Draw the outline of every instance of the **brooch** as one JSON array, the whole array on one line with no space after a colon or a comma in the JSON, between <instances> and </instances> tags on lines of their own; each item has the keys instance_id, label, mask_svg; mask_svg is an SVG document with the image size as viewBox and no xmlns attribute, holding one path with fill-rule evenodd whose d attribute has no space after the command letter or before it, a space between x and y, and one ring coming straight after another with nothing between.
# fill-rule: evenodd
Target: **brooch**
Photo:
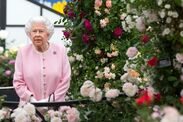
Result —
<instances>
[{"instance_id":1,"label":"brooch","mask_svg":"<svg viewBox=\"0 0 183 122\"><path fill-rule=\"evenodd\" d=\"M56 51L54 51L53 54L56 55Z\"/></svg>"}]
</instances>

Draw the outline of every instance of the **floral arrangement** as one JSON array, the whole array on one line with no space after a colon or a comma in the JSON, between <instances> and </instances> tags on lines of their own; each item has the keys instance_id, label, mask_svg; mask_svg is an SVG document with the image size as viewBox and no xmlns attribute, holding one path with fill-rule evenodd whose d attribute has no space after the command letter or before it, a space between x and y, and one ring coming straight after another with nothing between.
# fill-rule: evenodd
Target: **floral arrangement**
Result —
<instances>
[{"instance_id":1,"label":"floral arrangement","mask_svg":"<svg viewBox=\"0 0 183 122\"><path fill-rule=\"evenodd\" d=\"M13 49L6 49L6 40L8 36L8 32L5 30L0 30L0 66L1 64L0 71L0 82L1 86L11 86L12 84L14 70L15 56L16 58L17 49L11 48Z\"/></svg>"},{"instance_id":2,"label":"floral arrangement","mask_svg":"<svg viewBox=\"0 0 183 122\"><path fill-rule=\"evenodd\" d=\"M66 29L63 32L65 39L73 41L70 47L69 58L72 65L72 82L70 91L71 99L88 98L97 103L84 105L82 108L83 119L89 121L96 121L96 119L92 116L100 116L97 121L103 121L122 120L130 121L145 120L144 114L153 112L153 104L165 105L170 105L179 108L180 113L182 111L180 97L181 99L182 81L182 48L183 18L182 13L183 1L181 0L170 1L162 0L152 0L148 1L140 0L92 0L88 1L84 0L75 0L72 2L68 3L64 10L65 14L63 21ZM105 116L101 115L105 112Z\"/></svg>"},{"instance_id":3,"label":"floral arrangement","mask_svg":"<svg viewBox=\"0 0 183 122\"><path fill-rule=\"evenodd\" d=\"M36 109L34 105L30 103L28 103L22 106L19 106L19 107L13 110L8 108L2 107L4 108L0 109L0 121L6 121L23 122L41 122L41 118L36 114ZM64 121L71 122L79 122L80 120L80 114L78 110L74 107L64 106L62 107L56 111L51 109L46 111L47 112L42 113L44 117L47 122L60 122ZM41 110L42 109L38 107L37 110Z\"/></svg>"}]
</instances>

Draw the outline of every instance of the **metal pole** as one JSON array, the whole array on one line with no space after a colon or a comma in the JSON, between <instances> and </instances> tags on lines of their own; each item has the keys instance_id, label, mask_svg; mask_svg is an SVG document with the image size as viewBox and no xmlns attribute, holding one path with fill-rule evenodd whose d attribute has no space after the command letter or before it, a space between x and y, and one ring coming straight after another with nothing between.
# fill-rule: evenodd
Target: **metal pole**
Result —
<instances>
[{"instance_id":1,"label":"metal pole","mask_svg":"<svg viewBox=\"0 0 183 122\"><path fill-rule=\"evenodd\" d=\"M6 0L0 0L0 29L5 29L6 27Z\"/></svg>"}]
</instances>

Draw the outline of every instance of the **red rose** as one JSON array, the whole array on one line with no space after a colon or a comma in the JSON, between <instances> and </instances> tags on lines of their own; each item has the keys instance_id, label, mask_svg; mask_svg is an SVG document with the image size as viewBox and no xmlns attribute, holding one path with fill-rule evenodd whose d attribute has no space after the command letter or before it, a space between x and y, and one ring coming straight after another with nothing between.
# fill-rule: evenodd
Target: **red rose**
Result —
<instances>
[{"instance_id":1,"label":"red rose","mask_svg":"<svg viewBox=\"0 0 183 122\"><path fill-rule=\"evenodd\" d=\"M154 97L155 101L160 101L161 97L161 94L159 93L155 94L154 93Z\"/></svg>"},{"instance_id":2,"label":"red rose","mask_svg":"<svg viewBox=\"0 0 183 122\"><path fill-rule=\"evenodd\" d=\"M121 27L116 27L118 28L115 28L113 33L116 38L120 38L122 35L123 31Z\"/></svg>"},{"instance_id":3,"label":"red rose","mask_svg":"<svg viewBox=\"0 0 183 122\"><path fill-rule=\"evenodd\" d=\"M155 55L154 57L152 57L148 62L147 60L147 64L151 67L156 66L157 65L158 59Z\"/></svg>"},{"instance_id":4,"label":"red rose","mask_svg":"<svg viewBox=\"0 0 183 122\"><path fill-rule=\"evenodd\" d=\"M83 34L82 39L82 41L86 44L90 43L89 42L89 36L87 34Z\"/></svg>"},{"instance_id":5,"label":"red rose","mask_svg":"<svg viewBox=\"0 0 183 122\"><path fill-rule=\"evenodd\" d=\"M143 43L147 43L150 39L148 35L142 35L141 38L140 38Z\"/></svg>"},{"instance_id":6,"label":"red rose","mask_svg":"<svg viewBox=\"0 0 183 122\"><path fill-rule=\"evenodd\" d=\"M180 100L183 105L183 97L181 97Z\"/></svg>"},{"instance_id":7,"label":"red rose","mask_svg":"<svg viewBox=\"0 0 183 122\"><path fill-rule=\"evenodd\" d=\"M83 18L86 16L86 13L82 11L79 15L81 20Z\"/></svg>"},{"instance_id":8,"label":"red rose","mask_svg":"<svg viewBox=\"0 0 183 122\"><path fill-rule=\"evenodd\" d=\"M73 19L75 16L75 14L73 10L71 10L67 12L68 17L71 19Z\"/></svg>"},{"instance_id":9,"label":"red rose","mask_svg":"<svg viewBox=\"0 0 183 122\"><path fill-rule=\"evenodd\" d=\"M143 95L135 100L138 106L139 105L144 105L142 104L147 105L151 104L152 100L152 98L148 95L147 90Z\"/></svg>"},{"instance_id":10,"label":"red rose","mask_svg":"<svg viewBox=\"0 0 183 122\"><path fill-rule=\"evenodd\" d=\"M89 20L85 19L84 23L85 27L88 31L92 31L92 26Z\"/></svg>"}]
</instances>

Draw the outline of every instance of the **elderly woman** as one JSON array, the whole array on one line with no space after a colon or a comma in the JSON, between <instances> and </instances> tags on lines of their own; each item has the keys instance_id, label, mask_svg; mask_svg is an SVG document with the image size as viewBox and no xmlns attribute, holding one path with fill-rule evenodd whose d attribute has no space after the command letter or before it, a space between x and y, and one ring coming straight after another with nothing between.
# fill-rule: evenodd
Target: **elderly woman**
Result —
<instances>
[{"instance_id":1,"label":"elderly woman","mask_svg":"<svg viewBox=\"0 0 183 122\"><path fill-rule=\"evenodd\" d=\"M15 70L13 82L13 85L17 93L20 98L20 101L29 102L47 102L48 100L53 101L63 101L67 91L70 85L70 77L71 73L70 64L68 60L66 48L62 45L55 44L48 41L51 37L54 31L54 27L47 18L40 16L31 18L25 26L25 31L28 36L32 42L24 47L20 48L17 55L15 65Z\"/></svg>"}]
</instances>

